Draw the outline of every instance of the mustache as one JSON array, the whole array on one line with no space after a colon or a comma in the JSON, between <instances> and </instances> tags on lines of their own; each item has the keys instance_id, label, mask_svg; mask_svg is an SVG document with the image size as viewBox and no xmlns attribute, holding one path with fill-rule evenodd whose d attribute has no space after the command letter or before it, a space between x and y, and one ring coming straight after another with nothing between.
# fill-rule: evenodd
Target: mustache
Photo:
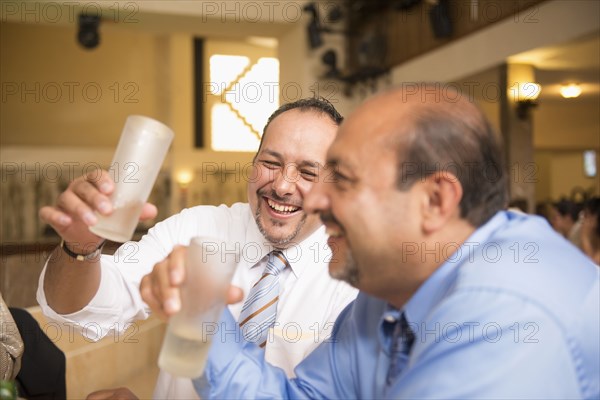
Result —
<instances>
[{"instance_id":1,"label":"mustache","mask_svg":"<svg viewBox=\"0 0 600 400\"><path fill-rule=\"evenodd\" d=\"M282 203L288 204L297 207L302 207L302 203L297 201L293 200L291 196L287 196L283 197L279 196L274 190L268 190L264 189L266 190L260 190L258 191L258 195L262 197L266 197L270 198L275 201Z\"/></svg>"},{"instance_id":2,"label":"mustache","mask_svg":"<svg viewBox=\"0 0 600 400\"><path fill-rule=\"evenodd\" d=\"M343 227L331 212L321 212L319 216L323 224L331 223L335 224L340 227Z\"/></svg>"}]
</instances>

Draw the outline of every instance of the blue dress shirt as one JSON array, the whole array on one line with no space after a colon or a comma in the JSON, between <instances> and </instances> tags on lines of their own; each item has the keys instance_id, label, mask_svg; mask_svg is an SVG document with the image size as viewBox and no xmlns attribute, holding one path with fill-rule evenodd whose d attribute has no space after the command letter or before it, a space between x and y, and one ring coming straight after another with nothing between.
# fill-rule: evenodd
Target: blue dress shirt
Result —
<instances>
[{"instance_id":1,"label":"blue dress shirt","mask_svg":"<svg viewBox=\"0 0 600 400\"><path fill-rule=\"evenodd\" d=\"M417 291L400 311L382 301L363 293L339 315L331 338L316 349L295 369L296 378L288 381L283 371L265 363L262 350L241 338L236 322L227 311L223 314L219 336L214 338L205 375L194 382L197 391L204 398L329 398L333 399L428 398L484 398L497 399L516 398L555 399L600 398L600 270L577 249L553 231L543 219L510 212L499 212L460 246L448 249L449 258ZM406 339L407 335L398 335L396 325L403 314L410 329L408 355L397 354L398 340ZM401 367L393 357L404 357Z\"/></svg>"}]
</instances>

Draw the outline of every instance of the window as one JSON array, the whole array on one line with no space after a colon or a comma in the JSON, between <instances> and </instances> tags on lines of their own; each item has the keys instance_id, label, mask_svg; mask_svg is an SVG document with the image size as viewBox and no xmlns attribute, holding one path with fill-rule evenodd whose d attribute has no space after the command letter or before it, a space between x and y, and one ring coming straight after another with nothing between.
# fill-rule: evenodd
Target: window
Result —
<instances>
[{"instance_id":1,"label":"window","mask_svg":"<svg viewBox=\"0 0 600 400\"><path fill-rule=\"evenodd\" d=\"M275 55L277 49L243 43L206 40L204 48L205 69L203 114L205 118L204 129L205 141L214 151L244 151L253 152L257 150L264 127L270 115L279 105L278 85L279 81L279 63Z\"/></svg>"}]
</instances>

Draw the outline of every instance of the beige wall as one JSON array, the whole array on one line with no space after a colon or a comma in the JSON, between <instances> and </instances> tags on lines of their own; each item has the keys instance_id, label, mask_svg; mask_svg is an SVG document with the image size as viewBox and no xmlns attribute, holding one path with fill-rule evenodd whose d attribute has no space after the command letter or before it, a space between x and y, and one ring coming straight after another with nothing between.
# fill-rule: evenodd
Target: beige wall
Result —
<instances>
[{"instance_id":1,"label":"beige wall","mask_svg":"<svg viewBox=\"0 0 600 400\"><path fill-rule=\"evenodd\" d=\"M583 172L583 152L578 150L537 150L535 153L535 162L537 169L535 177L536 187L536 202L552 200L557 200L563 197L570 198L577 191L579 192L578 196L581 196L581 191L585 191L589 194L600 195L600 181L598 177L592 178L586 177ZM576 200L581 200L581 197L577 197Z\"/></svg>"},{"instance_id":2,"label":"beige wall","mask_svg":"<svg viewBox=\"0 0 600 400\"><path fill-rule=\"evenodd\" d=\"M538 107L533 111L534 125L534 146L539 149L582 149L591 148L600 149L600 123L599 118L600 98L596 97L594 100L574 99L561 99L553 101L541 101Z\"/></svg>"},{"instance_id":3,"label":"beige wall","mask_svg":"<svg viewBox=\"0 0 600 400\"><path fill-rule=\"evenodd\" d=\"M168 94L168 78L170 71L165 67L163 55L167 39L161 35L146 34L102 26L102 45L93 51L85 51L76 42L74 28L34 24L3 23L1 27L1 56L2 106L0 112L0 145L101 146L115 146L126 116L132 114L143 114L167 122L169 102L162 101Z\"/></svg>"}]
</instances>

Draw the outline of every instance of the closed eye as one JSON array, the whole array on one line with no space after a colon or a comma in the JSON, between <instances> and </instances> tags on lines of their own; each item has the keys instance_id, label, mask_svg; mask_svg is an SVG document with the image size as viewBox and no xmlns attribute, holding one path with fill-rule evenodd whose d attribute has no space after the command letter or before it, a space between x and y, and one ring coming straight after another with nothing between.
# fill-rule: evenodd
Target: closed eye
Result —
<instances>
[{"instance_id":1,"label":"closed eye","mask_svg":"<svg viewBox=\"0 0 600 400\"><path fill-rule=\"evenodd\" d=\"M280 167L280 163L276 161L266 160L260 160L259 162L268 168L273 169Z\"/></svg>"},{"instance_id":2,"label":"closed eye","mask_svg":"<svg viewBox=\"0 0 600 400\"><path fill-rule=\"evenodd\" d=\"M333 174L334 181L336 182L349 181L349 178L345 175L336 170Z\"/></svg>"},{"instance_id":3,"label":"closed eye","mask_svg":"<svg viewBox=\"0 0 600 400\"><path fill-rule=\"evenodd\" d=\"M306 179L311 180L315 180L317 177L317 173L307 170L300 170L301 173Z\"/></svg>"}]
</instances>

